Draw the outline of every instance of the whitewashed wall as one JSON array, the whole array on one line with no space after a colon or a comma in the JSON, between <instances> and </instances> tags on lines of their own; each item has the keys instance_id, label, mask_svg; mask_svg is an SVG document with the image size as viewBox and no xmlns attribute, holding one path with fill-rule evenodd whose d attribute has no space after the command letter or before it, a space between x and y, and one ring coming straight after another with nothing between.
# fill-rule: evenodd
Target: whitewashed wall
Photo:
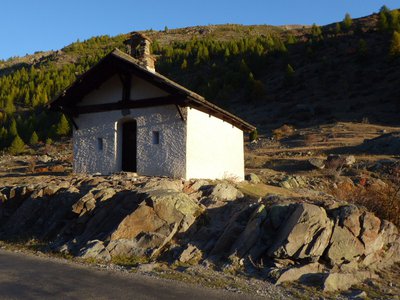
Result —
<instances>
[{"instance_id":1,"label":"whitewashed wall","mask_svg":"<svg viewBox=\"0 0 400 300\"><path fill-rule=\"evenodd\" d=\"M243 180L244 174L243 131L217 118L191 108L185 109L184 113L188 115L186 124L181 119L176 107L172 105L135 109L131 109L129 115L123 115L121 111L112 111L96 113L83 114L74 119L79 128L73 132L74 171L78 173L96 173L107 174L122 171L122 123L131 120L137 120L137 172L142 175L155 176L164 176L187 179L194 178L232 178ZM122 85L118 77L114 76L84 98L78 105L89 105L115 102L122 99ZM131 99L142 99L169 95L164 91L133 75L132 82ZM160 135L160 144L154 145L152 141L153 131L158 131ZM99 150L98 139L102 138L103 150Z\"/></svg>"},{"instance_id":2,"label":"whitewashed wall","mask_svg":"<svg viewBox=\"0 0 400 300\"><path fill-rule=\"evenodd\" d=\"M207 178L214 179L231 178L239 180L244 180L244 166L243 131L220 119L199 111L193 108L187 109L187 123L186 178Z\"/></svg>"},{"instance_id":3,"label":"whitewashed wall","mask_svg":"<svg viewBox=\"0 0 400 300\"><path fill-rule=\"evenodd\" d=\"M73 132L74 171L78 173L95 173L108 174L122 170L122 130L121 122L132 120L137 120L137 172L143 175L154 175L180 178L185 177L185 147L186 127L174 105L135 109L131 109L129 114L124 116L121 111L112 111L97 113L82 114L75 119L79 129ZM84 98L78 105L90 105L115 102L122 99L122 85L118 76L114 76ZM131 99L141 99L164 96L166 92L133 75L132 82ZM154 146L152 142L152 131L160 131L160 143ZM103 139L103 150L99 150L98 143L99 138Z\"/></svg>"},{"instance_id":4,"label":"whitewashed wall","mask_svg":"<svg viewBox=\"0 0 400 300\"><path fill-rule=\"evenodd\" d=\"M127 116L123 116L120 111L113 111L97 113L83 114L75 119L80 130L74 130L73 137L74 171L78 173L95 173L108 174L121 171L122 141L121 122L132 120L137 120L137 172L143 175L156 176L167 176L177 178L185 178L185 145L186 127L174 105L129 110L131 113ZM160 144L153 144L152 137L153 131L160 131ZM98 149L98 138L103 138L103 150Z\"/></svg>"}]
</instances>

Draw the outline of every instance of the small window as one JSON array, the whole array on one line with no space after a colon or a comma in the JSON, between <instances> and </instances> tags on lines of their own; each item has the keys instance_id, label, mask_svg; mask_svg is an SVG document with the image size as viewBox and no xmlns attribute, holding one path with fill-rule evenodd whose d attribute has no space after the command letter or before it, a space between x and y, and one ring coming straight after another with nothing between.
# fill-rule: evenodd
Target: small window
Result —
<instances>
[{"instance_id":1,"label":"small window","mask_svg":"<svg viewBox=\"0 0 400 300\"><path fill-rule=\"evenodd\" d=\"M152 143L155 144L159 144L159 140L160 134L159 136L159 131L153 131L152 134Z\"/></svg>"},{"instance_id":2,"label":"small window","mask_svg":"<svg viewBox=\"0 0 400 300\"><path fill-rule=\"evenodd\" d=\"M98 150L101 151L103 151L103 147L104 145L103 138L98 138L97 141Z\"/></svg>"}]
</instances>

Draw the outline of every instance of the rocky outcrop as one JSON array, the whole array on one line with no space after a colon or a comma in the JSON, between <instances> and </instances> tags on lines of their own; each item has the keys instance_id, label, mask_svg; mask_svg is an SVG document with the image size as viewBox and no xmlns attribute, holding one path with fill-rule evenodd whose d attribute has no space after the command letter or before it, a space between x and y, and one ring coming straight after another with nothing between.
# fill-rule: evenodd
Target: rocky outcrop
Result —
<instances>
[{"instance_id":1,"label":"rocky outcrop","mask_svg":"<svg viewBox=\"0 0 400 300\"><path fill-rule=\"evenodd\" d=\"M113 257L142 256L155 260L160 256L168 260L183 263L211 262L217 265L227 261L252 275L255 267L275 279L277 284L289 281L309 282L309 278L319 278L319 284L326 291L346 289L351 285L374 275L374 271L400 260L400 238L396 226L356 206L347 204L337 205L332 208L305 202L297 202L270 197L265 199L246 198L237 187L226 181L215 183L203 180L187 182L162 179L137 178L122 174L106 177L75 177L68 180L59 180L34 186L6 187L0 188L0 234L2 239L36 239L48 242L51 250L67 253L87 259L110 261Z\"/></svg>"}]
</instances>

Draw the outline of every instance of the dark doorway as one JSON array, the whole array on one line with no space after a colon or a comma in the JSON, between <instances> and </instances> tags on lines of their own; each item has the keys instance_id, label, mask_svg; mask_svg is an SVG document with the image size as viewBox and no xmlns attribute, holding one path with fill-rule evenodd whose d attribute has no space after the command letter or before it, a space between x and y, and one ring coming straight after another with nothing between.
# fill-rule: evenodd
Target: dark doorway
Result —
<instances>
[{"instance_id":1,"label":"dark doorway","mask_svg":"<svg viewBox=\"0 0 400 300\"><path fill-rule=\"evenodd\" d=\"M137 172L137 163L136 165L137 157L137 139L136 135L137 131L137 125L136 121L130 121L122 123L122 171L133 172Z\"/></svg>"}]
</instances>

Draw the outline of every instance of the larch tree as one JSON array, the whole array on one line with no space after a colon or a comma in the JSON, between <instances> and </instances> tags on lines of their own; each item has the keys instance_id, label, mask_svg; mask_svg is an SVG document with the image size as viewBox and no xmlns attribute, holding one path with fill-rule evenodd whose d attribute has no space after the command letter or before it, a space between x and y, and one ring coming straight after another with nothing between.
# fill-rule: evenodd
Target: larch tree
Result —
<instances>
[{"instance_id":1,"label":"larch tree","mask_svg":"<svg viewBox=\"0 0 400 300\"><path fill-rule=\"evenodd\" d=\"M400 55L400 33L396 31L393 34L390 47L389 54L392 57L399 57Z\"/></svg>"}]
</instances>

